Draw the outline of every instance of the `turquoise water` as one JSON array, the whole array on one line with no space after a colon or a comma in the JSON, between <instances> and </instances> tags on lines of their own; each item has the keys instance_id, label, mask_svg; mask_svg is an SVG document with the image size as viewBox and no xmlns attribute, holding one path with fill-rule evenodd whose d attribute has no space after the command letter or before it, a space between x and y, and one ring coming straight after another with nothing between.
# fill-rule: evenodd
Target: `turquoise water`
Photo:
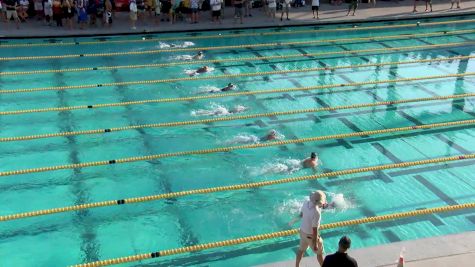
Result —
<instances>
[{"instance_id":1,"label":"turquoise water","mask_svg":"<svg viewBox=\"0 0 475 267\"><path fill-rule=\"evenodd\" d=\"M390 170L244 190L101 208L1 222L0 255L2 266L62 266L290 229L287 224L311 191L318 189L345 195L347 209L325 212L323 219L325 223L431 207L475 202L475 160L461 162ZM309 170L275 173L281 163L304 159L315 150L321 159L320 171L338 170L471 153L475 153L474 130L472 126L465 126L298 144L201 155L174 157L157 160L0 177L0 210L2 215L94 202L305 175L310 174ZM229 82L237 83L239 91L252 91L474 72L474 59L454 60L429 63L294 73L213 80L214 75L366 64L473 55L475 33L442 34L446 32L473 29L473 22L425 27L224 38L187 39L191 34L147 35L154 38L175 37L180 40L163 43L180 45L193 41L192 47L203 47L396 35L411 33L441 33L437 36L379 41L352 41L304 45L215 50L207 51L205 59L218 59L328 52L438 44L461 43L457 46L403 51L327 55L315 58L301 57L284 60L212 63L213 73L200 75L211 79L156 84L98 87L84 89L27 93L0 94L0 111L108 103L195 95L206 86L222 87ZM0 171L5 171L226 146L237 135L250 134L260 137L273 128L289 139L471 119L475 116L473 98L417 103L263 118L164 128L149 128L94 135L83 135L0 143ZM448 95L474 92L475 76L318 90L231 97L181 102L0 116L1 137L6 137L116 127L139 124L191 120L210 116L193 117L191 112L218 104L231 108L236 105L247 106L246 114ZM333 251L340 236L344 234L351 236L354 249L392 242L475 230L475 210L465 210L393 221L323 231L327 253ZM297 237L293 236L189 254L131 263L123 266L246 266L293 259L298 243ZM187 77L184 70L198 68L197 64L164 67L0 76L1 90ZM166 46L158 42L108 43L108 40L140 40L143 36L106 37L103 43L91 45L80 44L95 38L40 40L4 40L2 44L60 42L79 42L79 45L23 48L0 48L0 57L79 54L153 50ZM160 54L66 59L0 61L0 72L177 62L176 57L196 52L169 52ZM287 28L238 31L198 32L192 35L222 35L239 33L307 30L315 27ZM406 23L414 25L415 20L359 24L358 27ZM469 20L475 16L463 16L429 21ZM353 25L318 26L321 30L347 28Z\"/></svg>"}]
</instances>

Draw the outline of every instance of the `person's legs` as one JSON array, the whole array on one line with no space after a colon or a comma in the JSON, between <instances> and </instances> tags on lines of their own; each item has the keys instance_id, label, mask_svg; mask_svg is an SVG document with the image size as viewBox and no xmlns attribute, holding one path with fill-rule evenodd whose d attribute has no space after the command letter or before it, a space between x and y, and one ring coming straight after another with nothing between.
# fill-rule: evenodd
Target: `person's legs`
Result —
<instances>
[{"instance_id":1,"label":"person's legs","mask_svg":"<svg viewBox=\"0 0 475 267\"><path fill-rule=\"evenodd\" d=\"M295 266L298 267L303 256L303 255L307 249L311 244L311 236L308 235L302 232L300 232L300 237L299 248L296 255L296 259Z\"/></svg>"},{"instance_id":2,"label":"person's legs","mask_svg":"<svg viewBox=\"0 0 475 267\"><path fill-rule=\"evenodd\" d=\"M414 0L413 11L413 13L417 12L416 7L416 0Z\"/></svg>"}]
</instances>

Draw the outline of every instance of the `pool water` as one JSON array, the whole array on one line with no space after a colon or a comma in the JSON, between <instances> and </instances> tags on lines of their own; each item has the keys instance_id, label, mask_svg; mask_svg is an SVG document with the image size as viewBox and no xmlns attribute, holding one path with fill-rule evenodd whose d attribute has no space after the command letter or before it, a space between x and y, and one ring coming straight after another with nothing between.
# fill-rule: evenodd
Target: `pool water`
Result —
<instances>
[{"instance_id":1,"label":"pool water","mask_svg":"<svg viewBox=\"0 0 475 267\"><path fill-rule=\"evenodd\" d=\"M75 55L98 53L133 52L169 49L162 53L68 58L14 59L0 61L0 90L8 90L182 78L189 77L184 71L195 69L205 64L193 64L96 70L5 75L11 72L182 62L182 55L193 55L203 47L206 59L235 59L218 63L207 63L215 71L198 75L196 79L60 90L0 94L0 111L35 109L205 95L210 87L223 87L230 82L238 85L237 92L387 80L464 73L466 76L307 90L162 103L155 103L0 116L0 137L9 137L119 127L132 125L213 118L217 116L193 116L191 111L208 110L221 106L231 109L239 104L247 108L242 114L250 114L469 93L475 93L475 58L468 58L409 64L398 64L261 75L257 72L304 69L468 56L474 56L473 16L456 16L448 18L420 20L421 26L413 27L419 20L247 30L80 38L1 40L0 57ZM284 230L310 192L318 189L345 197L345 208L324 212L322 224L372 216L475 201L475 160L457 162L365 173L271 186L84 210L1 222L0 243L0 266L63 266ZM229 152L179 156L137 162L5 176L0 178L0 215L5 215L107 200L113 200L194 189L278 179L311 174L312 170L302 169L296 163L315 151L321 160L318 172L323 172L475 153L475 128L470 125L239 150ZM246 137L252 140L265 136L272 128L289 139L474 119L474 98L468 98L246 119L158 128L144 128L107 133L36 139L0 143L0 172L236 145ZM327 230L322 233L327 253L334 251L340 235L350 235L354 248L475 230L475 210L464 210L399 220ZM123 266L246 266L293 259L298 245L298 236L291 236L186 254L128 263ZM285 43L374 36L375 40L352 40L290 45ZM294 54L303 56L281 59L243 60L239 58L262 57ZM407 27L374 29L364 27L400 25L411 25ZM217 77L222 75L258 73L250 76ZM380 49L374 52L344 52L364 49ZM402 37L382 40L376 37L396 35ZM403 34L427 34L432 36L408 37ZM162 41L151 41L147 38L169 38ZM304 56L311 53L327 53L317 56ZM265 43L277 43L272 46L256 46ZM390 48L424 46L397 50ZM192 51L177 51L185 46ZM225 48L207 50L218 45ZM425 26L432 22L448 22ZM467 23L449 23L463 20Z\"/></svg>"}]
</instances>

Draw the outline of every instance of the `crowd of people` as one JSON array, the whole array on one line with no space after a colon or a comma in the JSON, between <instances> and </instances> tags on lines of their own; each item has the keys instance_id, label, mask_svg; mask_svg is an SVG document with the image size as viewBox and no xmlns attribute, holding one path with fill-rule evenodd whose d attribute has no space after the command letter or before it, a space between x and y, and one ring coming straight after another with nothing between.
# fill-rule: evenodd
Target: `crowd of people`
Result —
<instances>
[{"instance_id":1,"label":"crowd of people","mask_svg":"<svg viewBox=\"0 0 475 267\"><path fill-rule=\"evenodd\" d=\"M211 21L215 23L221 23L225 4L224 0L0 0L0 14L4 22L14 21L18 29L21 23L31 20L39 20L50 26L85 29L85 28L98 26L111 27L114 20L116 11L129 12L130 27L135 30L138 23L151 22L157 25L161 22L173 23L180 22L185 22L194 24L200 22L200 15L206 13L210 14ZM233 19L235 23L244 23L245 17L252 17L252 10L259 7L267 17L274 22L277 13L280 12L280 21L290 20L289 13L291 8L304 7L311 4L311 10L314 18L319 20L320 0L231 0L230 4L234 7ZM360 0L346 0L349 4L346 16L355 15ZM425 2L425 12L432 12L432 0L420 0L420 2ZM451 8L460 8L460 0L450 0ZM342 5L343 0L328 0L331 5ZM376 6L376 0L368 0L368 4L372 7ZM414 0L413 12L417 12L418 0Z\"/></svg>"}]
</instances>

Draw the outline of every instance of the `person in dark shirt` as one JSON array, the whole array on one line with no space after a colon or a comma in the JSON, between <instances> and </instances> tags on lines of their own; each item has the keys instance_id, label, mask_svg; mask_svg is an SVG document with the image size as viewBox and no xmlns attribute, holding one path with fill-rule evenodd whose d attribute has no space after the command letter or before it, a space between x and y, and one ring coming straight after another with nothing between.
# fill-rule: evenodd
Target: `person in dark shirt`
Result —
<instances>
[{"instance_id":1,"label":"person in dark shirt","mask_svg":"<svg viewBox=\"0 0 475 267\"><path fill-rule=\"evenodd\" d=\"M339 248L337 252L333 254L326 256L323 262L322 267L358 267L357 263L355 259L351 257L346 253L348 249L349 249L351 245L351 241L349 237L345 236L344 236L340 239L339 244Z\"/></svg>"}]
</instances>

